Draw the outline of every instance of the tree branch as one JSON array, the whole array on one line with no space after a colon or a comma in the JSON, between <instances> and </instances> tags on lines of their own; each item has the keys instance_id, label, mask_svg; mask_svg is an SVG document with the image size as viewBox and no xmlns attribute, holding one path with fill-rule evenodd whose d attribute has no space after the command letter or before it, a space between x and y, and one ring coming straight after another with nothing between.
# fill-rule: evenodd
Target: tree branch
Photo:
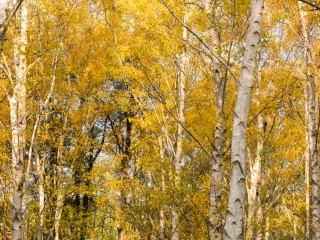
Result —
<instances>
[{"instance_id":1,"label":"tree branch","mask_svg":"<svg viewBox=\"0 0 320 240\"><path fill-rule=\"evenodd\" d=\"M307 4L315 8L314 10L320 10L320 6L307 0L297 0L299 1Z\"/></svg>"},{"instance_id":2,"label":"tree branch","mask_svg":"<svg viewBox=\"0 0 320 240\"><path fill-rule=\"evenodd\" d=\"M161 0L162 4L166 7L172 16L185 28L200 41L200 42L211 54L221 62L224 67L226 67L227 71L229 71L233 78L238 82L238 79L229 67L227 63L216 53L215 53L207 43L193 30L186 25L175 13L168 5L164 0Z\"/></svg>"},{"instance_id":3,"label":"tree branch","mask_svg":"<svg viewBox=\"0 0 320 240\"><path fill-rule=\"evenodd\" d=\"M6 19L3 23L0 23L0 37L4 37L3 36L5 32L5 30L9 24L13 17L16 13L24 0L19 0L15 5L13 9L10 13Z\"/></svg>"}]
</instances>

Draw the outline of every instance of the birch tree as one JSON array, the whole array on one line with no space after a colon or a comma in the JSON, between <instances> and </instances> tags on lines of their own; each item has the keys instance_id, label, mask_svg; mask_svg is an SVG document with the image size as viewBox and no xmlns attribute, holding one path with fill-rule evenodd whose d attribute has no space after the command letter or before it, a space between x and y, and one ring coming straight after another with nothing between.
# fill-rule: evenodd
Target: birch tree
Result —
<instances>
[{"instance_id":1,"label":"birch tree","mask_svg":"<svg viewBox=\"0 0 320 240\"><path fill-rule=\"evenodd\" d=\"M20 26L17 27L16 37L14 40L14 62L16 79L10 78L13 90L11 96L8 95L10 106L11 129L12 133L12 158L13 192L12 215L12 240L18 240L23 238L23 217L24 216L23 209L23 200L24 192L23 192L25 181L25 174L24 170L25 164L26 134L26 116L27 112L26 105L26 99L27 95L26 91L27 71L26 51L27 39L27 33L28 13L27 6L24 4L21 9L20 18Z\"/></svg>"},{"instance_id":2,"label":"birch tree","mask_svg":"<svg viewBox=\"0 0 320 240\"><path fill-rule=\"evenodd\" d=\"M266 123L267 125L266 119L263 113L260 113L257 117L257 139L256 144L255 157L252 158L248 157L249 163L250 174L248 177L250 180L250 184L248 187L248 212L246 226L247 226L246 239L252 239L254 235L254 227L257 223L255 221L255 214L261 218L261 206L259 206L260 198L259 188L259 184L261 180L261 174L262 156L264 148L264 139L266 128ZM256 93L258 97L262 93L261 89L262 73L262 68L259 62L257 77L257 86ZM258 240L262 238L261 233L255 238ZM257 105L261 106L259 99ZM262 222L262 219L257 218L258 221Z\"/></svg>"},{"instance_id":3,"label":"birch tree","mask_svg":"<svg viewBox=\"0 0 320 240\"><path fill-rule=\"evenodd\" d=\"M158 1L135 0L91 1L41 1L29 8L28 41L22 41L21 10L14 14L6 32L4 49L0 57L0 136L0 239L11 239L11 209L15 213L13 239L209 239L238 239L313 239L317 239L319 182L317 157L318 111L316 77L319 73L318 11L307 12L317 8L311 1L268 1L261 59L266 66L262 76L257 67L256 51L261 29L262 0L252 0L251 15L248 6L251 2L205 0L188 2L168 0L167 8ZM236 104L233 131L231 176L224 162L230 156L232 113L236 98L237 73L239 90ZM2 21L6 21L15 8L12 0L9 7L0 6ZM230 199L226 207L225 199L230 192L223 180L231 177ZM28 77L23 70L23 59L36 64L28 64ZM243 45L246 25L250 25L244 52ZM310 222L305 217L310 205ZM310 190L310 204L305 199ZM19 197L23 200L19 211ZM228 208L227 217L221 215ZM254 95L250 106L251 90ZM227 78L233 79L226 85ZM245 141L247 133L248 148ZM311 225L305 229L306 222Z\"/></svg>"},{"instance_id":4,"label":"birch tree","mask_svg":"<svg viewBox=\"0 0 320 240\"><path fill-rule=\"evenodd\" d=\"M124 136L125 136L121 146L119 144L119 149L121 153L122 154L123 154L121 161L121 173L120 171L121 178L120 176L123 186L122 190L121 188L120 204L120 208L122 212L124 212L127 206L127 201L128 193L125 184L130 178L130 173L129 175L130 168L129 163L131 159L131 149L132 127L132 121L130 120L131 114L131 113L126 112L125 115L125 132ZM118 240L123 240L125 239L126 227L124 222L122 219L119 221L118 232Z\"/></svg>"},{"instance_id":5,"label":"birch tree","mask_svg":"<svg viewBox=\"0 0 320 240\"><path fill-rule=\"evenodd\" d=\"M223 178L223 171L222 164L224 157L225 131L225 122L224 109L225 101L226 77L223 77L222 72L222 65L218 58L212 56L212 71L214 80L215 92L215 98L216 120L214 136L213 158L211 161L211 179L209 197L209 236L210 240L218 239L222 239L222 223L221 214L219 211L221 204L221 185ZM208 33L210 38L210 43L215 52L220 52L220 37L217 28L214 11L215 11L215 1L209 0L205 0L205 9L207 17L209 21Z\"/></svg>"},{"instance_id":6,"label":"birch tree","mask_svg":"<svg viewBox=\"0 0 320 240\"><path fill-rule=\"evenodd\" d=\"M185 91L187 74L188 62L188 54L186 51L186 46L183 46L182 52L178 58L177 62L178 72L178 81L177 85L178 97L178 112L177 117L179 122L177 124L176 147L175 151L174 164L174 183L176 188L179 188L181 184L181 165L183 153L183 129L182 125L185 121ZM171 209L172 219L172 240L180 240L179 227L179 218L178 209L175 202ZM188 32L186 28L183 28L183 33L182 38L185 42L188 37ZM184 12L184 23L188 23L188 12Z\"/></svg>"},{"instance_id":7,"label":"birch tree","mask_svg":"<svg viewBox=\"0 0 320 240\"><path fill-rule=\"evenodd\" d=\"M159 226L160 230L159 231L159 235L160 239L164 239L165 235L165 211L164 206L161 206L159 213L160 217L159 222ZM166 133L165 132L164 127L162 127L161 131L162 135L158 137L159 151L160 160L162 165L164 165L165 156L164 153L164 140L162 134ZM164 191L165 191L165 186L164 171L162 168L161 175L161 190Z\"/></svg>"},{"instance_id":8,"label":"birch tree","mask_svg":"<svg viewBox=\"0 0 320 240\"><path fill-rule=\"evenodd\" d=\"M319 174L318 151L318 132L317 115L316 92L316 79L312 71L313 59L311 48L312 47L308 31L308 23L307 12L304 11L304 7L302 2L298 0L300 18L301 22L303 42L303 54L305 63L303 68L305 68L304 73L306 81L305 89L304 91L306 100L305 104L305 108L307 136L308 146L306 163L306 175L308 176L310 171L311 170L311 230L310 232L311 236L307 236L308 238L313 239L320 239L320 215L319 192ZM309 181L308 177L306 181ZM309 193L307 190L307 196ZM311 169L307 168L310 166ZM307 210L308 212L308 205Z\"/></svg>"},{"instance_id":9,"label":"birch tree","mask_svg":"<svg viewBox=\"0 0 320 240\"><path fill-rule=\"evenodd\" d=\"M247 160L246 133L247 123L254 79L257 62L258 45L259 45L262 26L262 17L264 5L264 0L252 0L251 8L251 12L249 20L249 26L247 34L247 39L245 45L245 50L242 65L241 75L238 81L238 91L236 103L234 111L234 116L232 132L231 155L231 168L230 191L226 215L226 222L224 228L224 239L230 239L234 240L239 239L243 239L243 220L244 200L246 188L246 168Z\"/></svg>"}]
</instances>

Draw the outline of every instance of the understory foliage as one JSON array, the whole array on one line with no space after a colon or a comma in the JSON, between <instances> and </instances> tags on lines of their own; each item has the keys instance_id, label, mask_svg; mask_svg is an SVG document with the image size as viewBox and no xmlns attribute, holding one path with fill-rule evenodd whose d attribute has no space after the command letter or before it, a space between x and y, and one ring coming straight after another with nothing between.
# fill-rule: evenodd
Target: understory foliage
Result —
<instances>
[{"instance_id":1,"label":"understory foliage","mask_svg":"<svg viewBox=\"0 0 320 240\"><path fill-rule=\"evenodd\" d=\"M211 64L214 56L221 56L223 76L226 80L225 125L226 135L223 167L224 171L220 207L217 211L224 219L229 191L231 133L238 78L240 74L251 1L213 1L214 14L206 15L203 1L168 0L164 3L156 0L54 0L25 0L28 10L28 43L26 47L27 69L27 111L26 149L24 166L26 177L24 197L28 203L24 213L23 239L55 239L55 222L60 224L60 239L117 239L120 230L124 229L125 239L172 239L171 211L174 206L178 213L180 239L208 239L209 220L209 197L216 116L214 73ZM262 212L261 219L257 214L252 222L255 236L261 234L268 239L304 239L306 228L306 197L309 193L305 183L306 126L304 84L303 40L297 0L266 0L256 78L261 77L254 85L248 125L247 144L248 160L256 158L257 138L262 137L261 171L257 209ZM6 30L6 39L0 61L0 108L0 239L11 236L11 190L12 180L10 110L7 94L11 94L13 88L10 78L14 78L14 40L19 22L16 16ZM314 63L320 62L319 11L310 11L308 15L308 31L311 41ZM182 53L188 57L185 90L184 122L179 119L179 83ZM181 171L177 172L175 166L177 143L177 129L179 124L183 127ZM219 48L212 50L208 30L209 22L213 23L221 43ZM44 209L39 212L39 168L44 176ZM55 218L59 194L63 197L61 220ZM258 116L264 116L263 133L258 128ZM319 65L310 67L315 78L319 73ZM189 28L187 40L183 36L183 22ZM38 231L41 214L43 219L43 232ZM313 7L305 5L306 12ZM181 182L176 184L177 174ZM246 181L250 187L249 176Z\"/></svg>"}]
</instances>

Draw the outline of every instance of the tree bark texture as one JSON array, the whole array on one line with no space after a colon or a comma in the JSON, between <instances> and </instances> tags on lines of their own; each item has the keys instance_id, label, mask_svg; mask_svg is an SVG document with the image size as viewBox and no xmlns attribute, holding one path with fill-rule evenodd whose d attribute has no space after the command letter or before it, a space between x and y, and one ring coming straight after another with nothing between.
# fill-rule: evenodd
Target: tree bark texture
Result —
<instances>
[{"instance_id":1,"label":"tree bark texture","mask_svg":"<svg viewBox=\"0 0 320 240\"><path fill-rule=\"evenodd\" d=\"M247 158L246 135L247 123L254 79L255 71L257 64L257 55L261 32L262 24L262 19L264 4L264 0L252 0L250 17L249 22L249 28L247 34L247 38L245 46L244 58L243 58L241 75L238 82L238 91L234 113L233 127L232 132L231 155L231 168L230 191L227 208L226 216L226 220L224 228L224 239L229 239L234 240L243 239L243 220L244 200L246 189L246 170Z\"/></svg>"},{"instance_id":2,"label":"tree bark texture","mask_svg":"<svg viewBox=\"0 0 320 240\"><path fill-rule=\"evenodd\" d=\"M17 26L16 37L14 41L14 60L16 79L13 88L13 92L11 96L8 96L10 105L10 113L12 136L12 155L13 185L12 222L12 240L18 240L23 238L23 222L24 220L23 201L25 178L24 166L25 162L26 132L26 68L27 70L26 63L25 49L27 42L27 8L24 4L21 9L20 18L20 26Z\"/></svg>"},{"instance_id":3,"label":"tree bark texture","mask_svg":"<svg viewBox=\"0 0 320 240\"><path fill-rule=\"evenodd\" d=\"M37 172L39 180L38 186L39 196L39 215L38 234L38 240L43 240L44 219L45 215L44 214L45 194L45 188L44 190L45 182L44 183L45 179L44 162L44 157L42 160L39 153L38 152L37 147L35 144L35 155L37 167Z\"/></svg>"},{"instance_id":4,"label":"tree bark texture","mask_svg":"<svg viewBox=\"0 0 320 240\"><path fill-rule=\"evenodd\" d=\"M216 122L214 136L214 142L213 155L214 157L211 161L211 179L209 197L209 239L212 240L222 239L222 219L220 210L221 208L221 186L223 178L223 172L222 164L224 157L225 133L225 120L224 111L226 78L222 76L222 64L216 57L212 57L212 71L214 80L215 92ZM206 0L205 7L206 14L209 21L208 32L212 49L219 54L220 44L220 39L218 30L214 23L215 19L214 8L215 8L213 0Z\"/></svg>"},{"instance_id":5,"label":"tree bark texture","mask_svg":"<svg viewBox=\"0 0 320 240\"><path fill-rule=\"evenodd\" d=\"M317 116L316 91L316 80L314 75L311 71L313 60L311 50L311 45L308 32L308 28L307 13L303 9L303 3L299 1L298 3L302 29L303 42L303 46L305 65L305 71L304 73L306 78L305 93L306 100L305 109L308 146L308 152L306 161L309 162L311 169L306 169L306 173L311 170L311 222L310 239L320 239L320 214L319 191L319 174L318 151L318 145L317 141L318 135ZM307 191L307 196L309 193Z\"/></svg>"},{"instance_id":6,"label":"tree bark texture","mask_svg":"<svg viewBox=\"0 0 320 240\"><path fill-rule=\"evenodd\" d=\"M62 172L63 160L63 153L65 134L67 126L68 120L67 112L66 114L63 121L63 130L59 139L59 142L57 154L57 165L56 169L57 195L55 212L54 221L54 238L55 240L59 240L60 234L60 224L63 208L65 197L63 186Z\"/></svg>"},{"instance_id":7,"label":"tree bark texture","mask_svg":"<svg viewBox=\"0 0 320 240\"><path fill-rule=\"evenodd\" d=\"M178 93L178 114L177 116L179 121L177 124L176 147L175 151L174 168L174 183L176 188L179 188L181 185L181 164L183 153L183 129L182 125L185 121L185 89L187 73L187 67L189 59L184 45L182 52L178 57L177 65L178 67L178 83L177 87ZM172 222L172 235L171 240L180 240L179 223L179 218L178 209L175 202L171 208ZM188 37L188 30L185 28L183 28L183 33L182 38L186 41ZM188 13L185 13L184 19L184 23L188 23Z\"/></svg>"},{"instance_id":8,"label":"tree bark texture","mask_svg":"<svg viewBox=\"0 0 320 240\"><path fill-rule=\"evenodd\" d=\"M257 136L256 157L249 161L250 167L250 184L248 188L248 211L247 220L246 227L247 225L246 238L247 240L251 240L254 236L254 229L257 225L258 221L263 222L259 219L254 217L257 216L260 207L258 203L260 202L259 185L261 178L261 167L262 157L264 146L264 141L265 127L264 127L266 119L264 117L261 112L257 118L257 124L258 132ZM258 96L261 94L260 88L261 78L261 70L259 67L258 76L258 86L256 91ZM261 236L256 236L254 239L261 239Z\"/></svg>"},{"instance_id":9,"label":"tree bark texture","mask_svg":"<svg viewBox=\"0 0 320 240\"><path fill-rule=\"evenodd\" d=\"M163 137L165 133L164 127L162 127L161 134L162 135L158 137L159 151L160 158L161 164L163 167L161 170L161 191L165 192L165 175L164 177L165 172L164 168L165 164L165 156L164 151L165 153L164 146ZM159 238L161 239L165 239L165 212L164 205L162 205L160 209L159 216Z\"/></svg>"}]
</instances>

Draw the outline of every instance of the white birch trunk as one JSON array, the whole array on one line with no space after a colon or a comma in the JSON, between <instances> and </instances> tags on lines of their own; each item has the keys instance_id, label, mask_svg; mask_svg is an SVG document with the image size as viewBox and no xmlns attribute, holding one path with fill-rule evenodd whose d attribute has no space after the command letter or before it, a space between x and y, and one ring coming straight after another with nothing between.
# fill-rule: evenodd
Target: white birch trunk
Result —
<instances>
[{"instance_id":1,"label":"white birch trunk","mask_svg":"<svg viewBox=\"0 0 320 240\"><path fill-rule=\"evenodd\" d=\"M309 144L307 144L305 155L305 174L306 194L306 200L305 198L306 206L306 211L305 230L305 235L306 239L310 239L310 229L311 231L310 225L311 221L310 214L310 148ZM307 113L309 108L309 105L307 100L305 100L305 105L304 103L305 111L305 122L308 123L308 117ZM308 125L307 127L306 125L306 134L305 139L307 143L309 143ZM307 94L307 87L305 87L304 90L304 95L306 99L308 98Z\"/></svg>"},{"instance_id":2,"label":"white birch trunk","mask_svg":"<svg viewBox=\"0 0 320 240\"><path fill-rule=\"evenodd\" d=\"M313 63L310 40L309 39L308 30L307 13L303 9L303 3L298 1L299 6L299 10L301 21L302 30L304 47L305 69L306 84L305 89L305 98L306 96L305 112L307 123L308 157L306 166L310 165L311 169L306 169L306 173L311 170L311 220L310 239L320 239L320 214L319 191L319 171L317 137L318 139L318 131L316 111L316 80L313 74L310 69Z\"/></svg>"},{"instance_id":3,"label":"white birch trunk","mask_svg":"<svg viewBox=\"0 0 320 240\"><path fill-rule=\"evenodd\" d=\"M37 239L39 240L43 240L44 216L45 218L44 211L45 196L44 181L44 173L45 175L44 168L44 159L41 159L41 158L37 149L37 145L35 143L34 145L34 150L37 167L38 184L39 200L39 215L38 234Z\"/></svg>"},{"instance_id":4,"label":"white birch trunk","mask_svg":"<svg viewBox=\"0 0 320 240\"><path fill-rule=\"evenodd\" d=\"M63 208L65 196L63 186L62 172L63 158L63 146L65 130L66 130L67 126L68 119L66 114L64 121L62 135L60 136L58 149L57 156L57 170L56 174L57 180L57 196L55 213L54 220L54 240L59 240L60 228L60 224L61 216Z\"/></svg>"},{"instance_id":5,"label":"white birch trunk","mask_svg":"<svg viewBox=\"0 0 320 240\"><path fill-rule=\"evenodd\" d=\"M266 217L266 221L265 226L266 226L264 239L267 240L271 239L270 238L270 222L269 217Z\"/></svg>"},{"instance_id":6,"label":"white birch trunk","mask_svg":"<svg viewBox=\"0 0 320 240\"><path fill-rule=\"evenodd\" d=\"M256 215L257 220L258 218L260 229L258 231L255 239L258 240L262 240L263 238L263 230L264 218L261 204L260 195L260 193L257 197L257 203L258 205ZM259 189L258 191L260 191Z\"/></svg>"},{"instance_id":7,"label":"white birch trunk","mask_svg":"<svg viewBox=\"0 0 320 240\"><path fill-rule=\"evenodd\" d=\"M161 206L161 208L159 214L160 219L159 220L159 230L160 228L159 235L160 239L164 239L165 235L165 221L164 206ZM162 135L158 137L159 151L161 166L165 166L164 164L165 164L164 148L163 139L163 135L165 132L162 128L161 134ZM161 189L164 193L165 189L164 168L164 167L161 170Z\"/></svg>"},{"instance_id":8,"label":"white birch trunk","mask_svg":"<svg viewBox=\"0 0 320 240\"><path fill-rule=\"evenodd\" d=\"M250 162L250 184L248 192L248 205L247 226L246 239L250 240L253 239L254 228L257 224L254 218L256 214L258 209L257 202L260 202L259 195L258 189L258 185L260 181L261 175L261 170L262 154L264 146L264 125L265 119L262 114L259 114L257 118L258 135L257 138L256 156L252 162ZM258 85L260 85L261 79L261 69L259 69L258 74ZM257 90L257 94L259 97L260 93L260 86L258 86ZM259 220L261 219L256 219Z\"/></svg>"},{"instance_id":9,"label":"white birch trunk","mask_svg":"<svg viewBox=\"0 0 320 240\"><path fill-rule=\"evenodd\" d=\"M38 236L38 240L42 240L43 238L44 220L45 215L44 214L45 193L44 184L44 166L41 162L41 164L40 168L37 169L39 180L39 187L38 185L39 191L39 223Z\"/></svg>"},{"instance_id":10,"label":"white birch trunk","mask_svg":"<svg viewBox=\"0 0 320 240\"><path fill-rule=\"evenodd\" d=\"M183 151L183 129L179 122L177 125L177 145L175 155L175 161L174 166L175 170L174 179L175 185L178 189L181 183L181 162ZM181 70L180 68L178 87L179 102L178 119L181 123L184 123L184 115L185 93L185 61L186 56L182 55L180 65ZM179 240L179 218L177 208L175 204L174 204L171 211L172 217L172 240Z\"/></svg>"},{"instance_id":11,"label":"white birch trunk","mask_svg":"<svg viewBox=\"0 0 320 240\"><path fill-rule=\"evenodd\" d=\"M298 239L297 238L297 224L295 216L295 214L292 214L292 224L293 226L294 240ZM294 188L292 195L293 199L293 209L295 209L296 205L296 201L295 190Z\"/></svg>"},{"instance_id":12,"label":"white birch trunk","mask_svg":"<svg viewBox=\"0 0 320 240\"><path fill-rule=\"evenodd\" d=\"M15 39L14 53L15 73L17 77L13 87L13 92L11 97L9 97L11 126L12 134L12 156L13 178L13 193L12 216L12 240L18 240L23 238L23 223L24 219L23 198L24 192L23 192L25 181L24 165L26 138L26 64L25 47L27 43L27 8L24 4L21 9L21 18L20 25L18 28L17 35Z\"/></svg>"},{"instance_id":13,"label":"white birch trunk","mask_svg":"<svg viewBox=\"0 0 320 240\"><path fill-rule=\"evenodd\" d=\"M60 223L62 211L63 210L64 198L63 189L61 188L59 188L56 202L56 207L54 221L54 229L55 233L54 238L55 240L59 240L60 228ZM57 172L59 172L58 170Z\"/></svg>"},{"instance_id":14,"label":"white birch trunk","mask_svg":"<svg viewBox=\"0 0 320 240\"><path fill-rule=\"evenodd\" d=\"M212 57L212 70L214 79L215 91L216 123L214 137L214 146L213 153L214 159L211 160L211 179L209 197L209 239L212 240L222 239L222 221L221 214L219 210L221 205L221 185L223 178L223 171L222 164L224 157L225 133L225 119L224 112L226 79L222 75L222 64L216 57ZM208 31L212 48L217 52L219 52L220 44L219 34L214 23L214 0L205 0L205 9L209 24Z\"/></svg>"},{"instance_id":15,"label":"white birch trunk","mask_svg":"<svg viewBox=\"0 0 320 240\"><path fill-rule=\"evenodd\" d=\"M160 233L159 235L160 239L164 239L165 233L165 220L164 207L161 207L160 211L159 215L160 213L160 223L159 221L160 229Z\"/></svg>"},{"instance_id":16,"label":"white birch trunk","mask_svg":"<svg viewBox=\"0 0 320 240\"><path fill-rule=\"evenodd\" d=\"M263 148L263 139L261 135L262 133L263 135L263 128L264 120L262 116L258 116L258 135L259 133L256 152L256 157L252 163L250 167L250 186L248 192L248 207L247 226L246 239L253 239L254 230L254 226L257 226L257 222L255 220L255 215L257 215L259 206L257 204L259 201L258 185L260 180L261 170L261 160L262 160L261 156ZM256 219L259 221L262 219Z\"/></svg>"},{"instance_id":17,"label":"white birch trunk","mask_svg":"<svg viewBox=\"0 0 320 240\"><path fill-rule=\"evenodd\" d=\"M178 63L179 72L178 79L178 118L179 122L177 124L177 138L176 143L177 145L175 153L174 169L175 169L174 177L174 181L175 187L179 188L181 184L181 164L183 152L183 127L181 126L185 121L185 113L184 115L185 107L185 89L187 68L188 60L188 56L183 48L183 53L179 56ZM178 210L176 204L173 204L171 209L172 221L172 235L171 240L180 240L179 225L179 217ZM182 38L187 41L187 30L185 27L183 30L183 34ZM184 19L184 23L188 22L188 17L185 13Z\"/></svg>"},{"instance_id":18,"label":"white birch trunk","mask_svg":"<svg viewBox=\"0 0 320 240\"><path fill-rule=\"evenodd\" d=\"M231 153L231 160L232 164L231 168L230 191L226 215L226 222L224 228L224 239L230 239L234 240L243 239L243 220L244 200L246 189L246 169L247 159L246 134L247 122L254 79L254 75L257 64L257 55L262 25L262 17L264 5L264 0L252 0L251 11L249 22L249 27L245 47L244 58L242 64L242 70L238 85L238 91L236 103L234 111L234 117L232 134Z\"/></svg>"}]
</instances>

